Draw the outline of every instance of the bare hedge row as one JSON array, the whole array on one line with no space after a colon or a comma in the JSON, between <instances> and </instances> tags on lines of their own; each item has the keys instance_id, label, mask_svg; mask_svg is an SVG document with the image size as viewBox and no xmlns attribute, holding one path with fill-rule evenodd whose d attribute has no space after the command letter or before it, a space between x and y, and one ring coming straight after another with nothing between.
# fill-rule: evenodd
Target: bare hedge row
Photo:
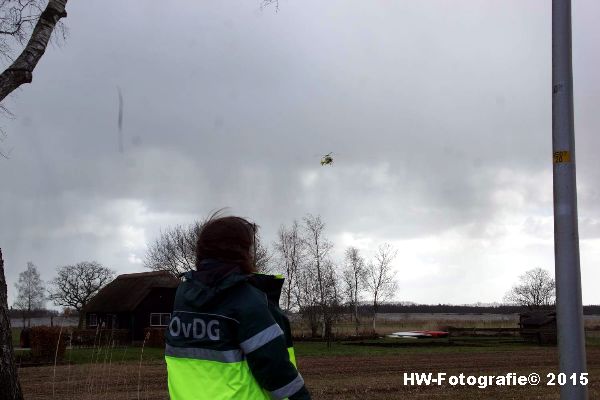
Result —
<instances>
[{"instance_id":1,"label":"bare hedge row","mask_svg":"<svg viewBox=\"0 0 600 400\"><path fill-rule=\"evenodd\" d=\"M31 357L38 361L60 361L64 359L66 349L68 345L75 347L96 347L119 346L131 345L130 330L90 329L76 329L60 327L37 326L30 328L26 328L21 331L20 342L20 346L24 348L31 348ZM147 328L145 332L144 345L150 347L163 347L165 343L164 340L164 329L160 328Z\"/></svg>"}]
</instances>

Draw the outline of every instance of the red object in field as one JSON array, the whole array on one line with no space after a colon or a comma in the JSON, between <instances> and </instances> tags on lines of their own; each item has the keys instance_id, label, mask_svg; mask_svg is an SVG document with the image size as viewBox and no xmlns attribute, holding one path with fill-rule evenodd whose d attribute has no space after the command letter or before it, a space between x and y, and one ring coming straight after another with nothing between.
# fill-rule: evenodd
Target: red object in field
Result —
<instances>
[{"instance_id":1,"label":"red object in field","mask_svg":"<svg viewBox=\"0 0 600 400\"><path fill-rule=\"evenodd\" d=\"M446 337L448 336L448 332L444 331L435 331L428 330L424 331L413 331L415 332L422 333L425 335L436 338L441 338Z\"/></svg>"}]
</instances>

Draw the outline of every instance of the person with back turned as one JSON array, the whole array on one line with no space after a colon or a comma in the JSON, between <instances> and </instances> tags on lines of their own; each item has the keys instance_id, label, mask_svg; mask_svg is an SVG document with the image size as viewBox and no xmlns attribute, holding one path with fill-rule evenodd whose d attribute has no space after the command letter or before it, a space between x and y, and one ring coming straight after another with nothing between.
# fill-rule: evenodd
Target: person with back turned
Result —
<instances>
[{"instance_id":1,"label":"person with back turned","mask_svg":"<svg viewBox=\"0 0 600 400\"><path fill-rule=\"evenodd\" d=\"M283 280L281 276L256 274L253 256L256 225L240 217L219 217L215 213L203 227L199 235L196 248L196 270L184 273L184 280L177 289L173 312L166 333L165 357L167 366L169 395L174 400L250 400L273 399L310 400L310 395L296 366L289 321L278 306Z\"/></svg>"}]
</instances>

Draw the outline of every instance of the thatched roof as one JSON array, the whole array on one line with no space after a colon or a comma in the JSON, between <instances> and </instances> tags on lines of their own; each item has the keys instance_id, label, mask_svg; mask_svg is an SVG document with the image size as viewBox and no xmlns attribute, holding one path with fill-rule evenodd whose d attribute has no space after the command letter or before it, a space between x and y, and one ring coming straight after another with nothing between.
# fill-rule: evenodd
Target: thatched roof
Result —
<instances>
[{"instance_id":1,"label":"thatched roof","mask_svg":"<svg viewBox=\"0 0 600 400\"><path fill-rule=\"evenodd\" d=\"M92 298L85 308L86 312L107 312L112 313L134 311L138 305L149 293L154 288L177 288L181 281L168 272L164 271L153 272L137 273L120 275L114 280L99 291L97 295Z\"/></svg>"}]
</instances>

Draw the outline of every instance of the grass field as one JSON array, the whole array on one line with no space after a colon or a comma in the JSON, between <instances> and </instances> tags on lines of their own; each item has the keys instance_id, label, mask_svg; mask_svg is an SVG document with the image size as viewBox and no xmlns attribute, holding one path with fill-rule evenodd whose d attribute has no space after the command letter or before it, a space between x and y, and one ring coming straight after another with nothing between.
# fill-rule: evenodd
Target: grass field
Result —
<instances>
[{"instance_id":1,"label":"grass field","mask_svg":"<svg viewBox=\"0 0 600 400\"><path fill-rule=\"evenodd\" d=\"M533 372L540 373L545 384L546 374L558 372L557 349L513 342L501 342L489 339L458 338L452 344L420 340L393 340L367 341L363 345L334 343L330 349L323 343L297 342L295 346L298 357L299 368L314 399L354 399L367 400L414 399L559 399L558 386L513 386L480 388L444 385L440 386L428 386L404 385L403 376L404 372L423 372L480 375L504 375L511 372L527 375ZM68 350L66 357L71 359L72 365L21 368L19 372L26 399L46 399L55 397L60 399L167 399L166 372L162 349L145 348L140 364L141 348L117 348L113 349L84 349ZM600 399L600 338L589 338L587 349L590 399Z\"/></svg>"},{"instance_id":2,"label":"grass field","mask_svg":"<svg viewBox=\"0 0 600 400\"><path fill-rule=\"evenodd\" d=\"M517 328L519 320L518 314L442 314L399 313L395 314L377 314L376 327L377 332L383 335L398 331L415 330L445 330L449 327L462 328ZM356 325L346 316L343 320L336 323L333 328L333 334L343 336L356 334ZM300 321L293 321L292 326L295 336L310 336L310 330L307 324ZM358 330L359 334L369 334L372 330L372 323L371 316L361 316ZM586 316L585 323L586 329L600 327L600 315Z\"/></svg>"},{"instance_id":3,"label":"grass field","mask_svg":"<svg viewBox=\"0 0 600 400\"><path fill-rule=\"evenodd\" d=\"M449 326L460 328L468 327L489 328L513 328L518 327L518 318L510 316L502 319L490 320L485 316L469 315L461 315L457 318L448 318L443 315L436 316L432 314L428 314L420 319L419 315L401 314L393 314L389 316L381 315L377 320L376 329L379 334L387 334L398 331L413 330L445 330ZM344 336L356 334L356 324L348 320L338 322L334 325L333 330L334 335L340 336ZM310 328L304 323L297 323L292 323L292 329L295 335L300 336L310 336ZM371 318L365 317L361 319L358 329L359 334L369 334L372 330L372 322ZM397 318L402 315L407 318Z\"/></svg>"},{"instance_id":4,"label":"grass field","mask_svg":"<svg viewBox=\"0 0 600 400\"><path fill-rule=\"evenodd\" d=\"M365 340L361 342L334 342L329 349L325 343L296 341L295 346L300 369L315 400L336 399L384 400L397 399L559 399L558 386L494 386L483 389L448 385L434 386L404 385L403 378L405 372L440 372L457 375L461 373L477 376L486 375L505 375L510 372L527 375L533 372L539 373L545 382L547 373L558 373L557 348L537 346L520 342L518 338L464 338L431 340L399 339ZM92 349L68 349L62 365L20 368L20 376L26 399L60 398L64 400L75 399L168 399L163 348L145 348L125 347L111 348L104 347ZM377 328L382 335L400 330L423 329L438 329L446 326L463 327L504 328L515 326L516 321L509 319L487 321L485 316L469 316L458 319L441 316L436 319L404 318L378 318ZM587 341L587 349L590 399L600 399L600 331L589 331ZM352 335L356 329L350 321L338 323L337 334ZM17 362L27 361L27 350L16 351ZM364 334L370 331L370 321L364 318L360 328ZM13 344L18 344L19 328L13 330ZM295 333L308 332L304 326L294 326Z\"/></svg>"}]
</instances>

